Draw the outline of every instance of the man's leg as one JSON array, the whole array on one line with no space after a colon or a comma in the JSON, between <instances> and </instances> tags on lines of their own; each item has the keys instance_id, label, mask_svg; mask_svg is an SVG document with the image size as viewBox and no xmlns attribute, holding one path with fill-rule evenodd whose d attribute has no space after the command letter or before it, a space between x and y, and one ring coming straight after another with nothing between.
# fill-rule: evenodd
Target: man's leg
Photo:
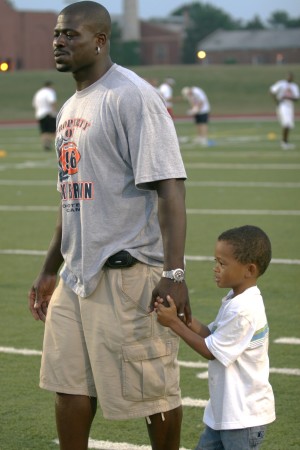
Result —
<instances>
[{"instance_id":1,"label":"man's leg","mask_svg":"<svg viewBox=\"0 0 300 450\"><path fill-rule=\"evenodd\" d=\"M289 133L289 128L285 127L284 127L282 131L282 136L283 142L288 143Z\"/></svg>"},{"instance_id":2,"label":"man's leg","mask_svg":"<svg viewBox=\"0 0 300 450\"><path fill-rule=\"evenodd\" d=\"M182 406L164 413L160 413L153 415L149 417L150 421L147 421L148 432L153 450L179 450L180 443L180 439L182 416Z\"/></svg>"},{"instance_id":3,"label":"man's leg","mask_svg":"<svg viewBox=\"0 0 300 450\"><path fill-rule=\"evenodd\" d=\"M95 415L97 407L97 399L94 397L90 397L79 395L70 395L57 393L55 405L56 419L57 428L60 445L61 450L88 450L88 444L89 434L93 419Z\"/></svg>"},{"instance_id":4,"label":"man's leg","mask_svg":"<svg viewBox=\"0 0 300 450\"><path fill-rule=\"evenodd\" d=\"M43 133L42 133L41 137L43 148L44 150L49 151L53 149L54 142L55 136L53 133L45 132Z\"/></svg>"}]
</instances>

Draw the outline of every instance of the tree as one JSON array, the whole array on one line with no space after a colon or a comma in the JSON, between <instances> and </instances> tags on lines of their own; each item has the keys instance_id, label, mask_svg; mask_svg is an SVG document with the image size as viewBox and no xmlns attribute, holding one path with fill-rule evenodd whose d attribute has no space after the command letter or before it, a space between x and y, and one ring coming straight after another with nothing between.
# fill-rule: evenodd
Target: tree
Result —
<instances>
[{"instance_id":1,"label":"tree","mask_svg":"<svg viewBox=\"0 0 300 450\"><path fill-rule=\"evenodd\" d=\"M292 19L290 17L286 11L282 11L278 10L273 12L268 20L268 22L272 28L296 28L300 27L300 17Z\"/></svg>"},{"instance_id":2,"label":"tree","mask_svg":"<svg viewBox=\"0 0 300 450\"><path fill-rule=\"evenodd\" d=\"M171 15L178 16L184 16L186 19L186 35L184 40L183 49L182 62L187 64L191 63L195 63L197 51L198 43L208 35L220 28L228 30L240 29L241 25L240 21L233 20L230 15L229 15L221 9L212 6L208 4L202 4L199 2L194 2L192 3L183 5L183 6L175 10Z\"/></svg>"},{"instance_id":3,"label":"tree","mask_svg":"<svg viewBox=\"0 0 300 450\"><path fill-rule=\"evenodd\" d=\"M266 28L264 24L262 22L259 16L257 15L255 15L252 19L245 24L244 29L249 30L262 30Z\"/></svg>"}]
</instances>

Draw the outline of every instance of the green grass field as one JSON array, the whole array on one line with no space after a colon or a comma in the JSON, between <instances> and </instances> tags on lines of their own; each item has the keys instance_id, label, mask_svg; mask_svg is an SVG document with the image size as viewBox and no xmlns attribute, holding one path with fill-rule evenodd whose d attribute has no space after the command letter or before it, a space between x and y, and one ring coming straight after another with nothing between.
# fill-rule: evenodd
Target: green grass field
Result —
<instances>
[{"instance_id":1,"label":"green grass field","mask_svg":"<svg viewBox=\"0 0 300 450\"><path fill-rule=\"evenodd\" d=\"M299 425L300 373L299 291L300 209L299 195L300 181L300 127L298 122L291 138L296 145L296 150L282 151L279 146L279 128L276 121L257 120L250 121L225 121L212 120L210 126L210 138L216 145L203 149L193 145L194 125L189 121L176 122L182 153L188 173L187 190L188 230L186 250L187 266L187 278L194 315L207 324L215 317L225 291L216 287L212 277L214 243L219 233L227 228L248 223L260 226L269 234L273 247L273 262L258 284L263 293L270 327L270 378L276 397L277 421L269 427L262 450L281 450L300 449ZM43 326L32 319L27 307L27 292L40 267L54 227L59 199L56 190L56 163L54 153L44 153L40 148L39 136L35 126L13 127L0 127L0 211L1 215L0 274L0 399L0 450L41 450L58 449L53 404L53 395L38 388L40 355L17 353L23 349L41 351ZM180 351L182 396L184 400L184 417L182 429L182 449L193 449L203 428L201 400L208 400L208 392L205 361L182 343ZM99 409L91 431L91 448L111 450L124 449L119 443L128 442L127 450L148 449L149 441L143 420L116 422L104 420ZM7 118L27 118L31 115L27 105L19 110L14 103ZM23 87L28 81L32 92L33 80L24 76ZM233 112L243 112L236 103ZM276 80L277 75L264 68ZM260 112L268 111L260 105ZM68 80L69 75L59 75ZM0 119L4 119L2 107Z\"/></svg>"}]
</instances>

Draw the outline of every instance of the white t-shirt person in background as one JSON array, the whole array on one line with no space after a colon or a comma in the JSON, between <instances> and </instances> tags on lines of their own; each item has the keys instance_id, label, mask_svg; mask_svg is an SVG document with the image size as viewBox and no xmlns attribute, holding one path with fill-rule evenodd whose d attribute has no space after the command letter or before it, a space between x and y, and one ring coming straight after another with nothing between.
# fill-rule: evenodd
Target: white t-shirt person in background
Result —
<instances>
[{"instance_id":1,"label":"white t-shirt person in background","mask_svg":"<svg viewBox=\"0 0 300 450\"><path fill-rule=\"evenodd\" d=\"M168 111L172 118L174 118L173 107L173 87L175 83L175 79L169 77L164 80L164 81L158 88L159 93L160 93L164 100Z\"/></svg>"},{"instance_id":2,"label":"white t-shirt person in background","mask_svg":"<svg viewBox=\"0 0 300 450\"><path fill-rule=\"evenodd\" d=\"M181 92L183 97L189 102L190 108L187 112L188 115L193 116L196 126L197 132L197 136L195 139L195 143L199 144L205 147L209 145L208 138L208 127L210 108L210 104L206 94L201 88L197 87L184 87Z\"/></svg>"},{"instance_id":3,"label":"white t-shirt person in background","mask_svg":"<svg viewBox=\"0 0 300 450\"><path fill-rule=\"evenodd\" d=\"M57 98L56 93L52 86L53 83L50 81L46 81L43 87L38 90L35 94L32 101L32 105L35 110L35 117L38 122L41 134L41 139L44 150L48 151L52 149L55 138L56 124L56 106Z\"/></svg>"},{"instance_id":4,"label":"white t-shirt person in background","mask_svg":"<svg viewBox=\"0 0 300 450\"><path fill-rule=\"evenodd\" d=\"M300 96L299 91L299 86L295 83L293 81L294 78L292 73L288 73L287 78L283 80L278 81L270 87L270 92L274 99L276 103L277 107L276 111L279 122L282 128L282 137L281 146L283 150L286 150L294 148L294 145L289 143L289 137L290 129L294 127L294 102L298 100Z\"/></svg>"}]
</instances>

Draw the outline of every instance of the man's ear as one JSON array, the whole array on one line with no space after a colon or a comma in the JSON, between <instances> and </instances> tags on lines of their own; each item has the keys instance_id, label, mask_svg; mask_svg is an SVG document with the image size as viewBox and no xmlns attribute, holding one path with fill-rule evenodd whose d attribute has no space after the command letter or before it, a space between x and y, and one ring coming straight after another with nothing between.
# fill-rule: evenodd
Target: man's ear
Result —
<instances>
[{"instance_id":1,"label":"man's ear","mask_svg":"<svg viewBox=\"0 0 300 450\"><path fill-rule=\"evenodd\" d=\"M104 33L97 33L96 35L96 39L97 47L98 45L101 49L106 44L108 39L106 34Z\"/></svg>"}]
</instances>

